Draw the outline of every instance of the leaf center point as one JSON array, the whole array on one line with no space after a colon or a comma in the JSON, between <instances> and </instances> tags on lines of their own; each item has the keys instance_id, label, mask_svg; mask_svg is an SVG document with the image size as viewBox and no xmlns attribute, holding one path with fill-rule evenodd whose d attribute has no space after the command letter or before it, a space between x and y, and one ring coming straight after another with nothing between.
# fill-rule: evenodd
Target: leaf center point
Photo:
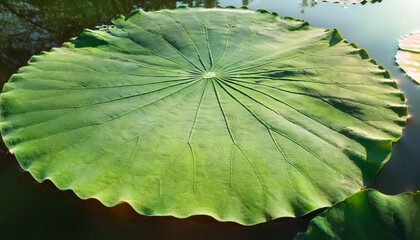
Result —
<instances>
[{"instance_id":1,"label":"leaf center point","mask_svg":"<svg viewBox=\"0 0 420 240\"><path fill-rule=\"evenodd\" d=\"M209 72L205 72L202 74L202 78L208 79L210 78L214 78L218 75L217 74L216 72L211 72L211 71Z\"/></svg>"}]
</instances>

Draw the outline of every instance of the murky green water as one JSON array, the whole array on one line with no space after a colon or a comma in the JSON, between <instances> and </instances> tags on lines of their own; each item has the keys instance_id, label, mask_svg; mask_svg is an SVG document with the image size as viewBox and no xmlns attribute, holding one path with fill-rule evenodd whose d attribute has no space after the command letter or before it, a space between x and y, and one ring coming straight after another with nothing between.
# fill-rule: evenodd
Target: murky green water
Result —
<instances>
[{"instance_id":1,"label":"murky green water","mask_svg":"<svg viewBox=\"0 0 420 240\"><path fill-rule=\"evenodd\" d=\"M420 86L415 84L401 72L395 64L394 58L399 38L414 31L420 31L420 0L384 0L380 3L360 5L343 5L319 2L291 0L217 1L190 1L126 0L122 1L100 0L0 0L0 86L34 54L47 50L77 35L85 28L93 28L98 27L119 13L127 13L139 7L149 10L164 8L173 8L180 5L203 5L210 7L217 5L225 6L232 5L239 7L246 3L252 9L263 9L276 12L281 16L289 16L306 20L314 26L339 29L344 38L366 49L376 61L390 71L393 78L398 79L400 89L405 93L412 118L408 122L402 139L394 145L391 160L382 170L372 186L386 193L392 194L420 189L420 124ZM81 201L70 192L61 192L49 183L37 184L27 173L22 173L11 155L7 154L7 149L3 145L0 149L0 239L291 239L299 231L304 231L310 218L308 217L295 220L279 220L252 227L244 227L231 223L219 223L207 217L195 217L183 220L166 217L144 217L136 215L126 204L110 209L103 207L95 200Z\"/></svg>"}]
</instances>

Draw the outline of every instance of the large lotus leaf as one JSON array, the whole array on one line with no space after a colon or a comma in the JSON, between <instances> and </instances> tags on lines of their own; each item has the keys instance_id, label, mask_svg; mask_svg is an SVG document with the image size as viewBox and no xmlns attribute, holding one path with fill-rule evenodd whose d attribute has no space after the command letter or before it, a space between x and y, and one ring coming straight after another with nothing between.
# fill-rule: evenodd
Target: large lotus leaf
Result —
<instances>
[{"instance_id":1,"label":"large lotus leaf","mask_svg":"<svg viewBox=\"0 0 420 240\"><path fill-rule=\"evenodd\" d=\"M407 36L399 42L399 46L400 50L396 53L396 60L398 64L407 74L409 76L413 79L418 83L420 83L420 31Z\"/></svg>"},{"instance_id":2,"label":"large lotus leaf","mask_svg":"<svg viewBox=\"0 0 420 240\"><path fill-rule=\"evenodd\" d=\"M49 179L61 189L71 189L81 198L96 198L109 207L126 201L138 212L147 215L170 215L182 217L198 214L206 214L223 221L233 221L249 225L280 217L299 216L339 201L358 190L371 180L389 157L392 143L399 138L406 119L407 110L403 103L404 98L387 72L367 58L366 52L342 40L337 31L311 27L305 22L280 18L274 14L243 10L211 9L180 9L155 12L134 12L127 17L121 16L114 19L115 27L100 31L87 30L79 37L61 47L35 57L5 84L1 99L1 129L4 141L24 169L29 171L38 181Z\"/></svg>"},{"instance_id":3,"label":"large lotus leaf","mask_svg":"<svg viewBox=\"0 0 420 240\"><path fill-rule=\"evenodd\" d=\"M297 235L297 240L314 239L334 239L338 240L369 239L387 239L412 240L419 239L420 235L420 205L420 192L412 193L405 193L394 196L388 196L371 189L367 189L359 192L338 203L311 221L308 229L306 233Z\"/></svg>"}]
</instances>

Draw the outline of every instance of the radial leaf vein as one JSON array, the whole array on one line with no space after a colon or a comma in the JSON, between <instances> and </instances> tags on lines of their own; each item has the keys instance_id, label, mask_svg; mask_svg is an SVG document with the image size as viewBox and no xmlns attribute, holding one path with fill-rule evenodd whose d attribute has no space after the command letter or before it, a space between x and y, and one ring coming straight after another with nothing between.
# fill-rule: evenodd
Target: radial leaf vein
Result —
<instances>
[{"instance_id":1,"label":"radial leaf vein","mask_svg":"<svg viewBox=\"0 0 420 240\"><path fill-rule=\"evenodd\" d=\"M214 62L213 60L213 56L212 51L210 45L210 41L208 29L207 25L202 21L203 20L196 15L198 14L194 14L194 16L201 24L205 32L206 40L207 49L209 57L210 64L209 69L209 71L212 67Z\"/></svg>"},{"instance_id":2,"label":"radial leaf vein","mask_svg":"<svg viewBox=\"0 0 420 240\"><path fill-rule=\"evenodd\" d=\"M242 102L232 94L223 86L222 86L220 82L220 86L234 99L239 103L259 122L269 130L271 130L287 139L304 150L322 163L330 168L335 171L339 171L342 174L348 177L350 177L344 173L336 168L326 161L322 159L312 152L312 151L305 147L297 141L291 138L277 129L273 128L268 125L261 119L255 115L249 107L248 107ZM272 111L279 116L283 118L291 123L295 125L295 124L291 122L287 119L281 116L274 110L270 108L256 99L250 96L236 88L234 88L223 82L225 84L234 90L239 92L254 101L268 109ZM313 133L309 132L307 133L309 133Z\"/></svg>"},{"instance_id":3,"label":"radial leaf vein","mask_svg":"<svg viewBox=\"0 0 420 240\"><path fill-rule=\"evenodd\" d=\"M257 170L254 164L244 151L237 143L230 129L229 124L221 103L219 94L215 85L215 81L213 80L212 79L212 83L215 94L220 110L222 114L231 139L233 143L238 149L246 159L250 166L251 166L259 181L263 190L275 198L275 197L265 186L260 175ZM265 194L263 194L263 200L266 201L265 198ZM219 86L226 91L219 83L218 86Z\"/></svg>"},{"instance_id":4,"label":"radial leaf vein","mask_svg":"<svg viewBox=\"0 0 420 240\"><path fill-rule=\"evenodd\" d=\"M205 64L201 55L197 47L190 34L185 28L184 26L179 19L175 19L173 16L169 15L167 15L171 18L172 18L175 23L181 30L185 35L191 44L191 45L194 49L197 55L198 59L200 62L204 70L207 71L208 69Z\"/></svg>"},{"instance_id":5,"label":"radial leaf vein","mask_svg":"<svg viewBox=\"0 0 420 240\"><path fill-rule=\"evenodd\" d=\"M160 28L158 24L154 21L146 17L146 19L149 19L151 23L155 26L158 33L157 37L158 37L162 40L164 44L172 49L179 54L179 55L193 66L196 68L195 72L199 72L204 71L194 63L187 57L183 54L174 46L166 39L162 33ZM142 46L141 43L138 42L134 40L134 39L129 32L128 35L133 42L141 46ZM153 35L155 35L141 28L138 28L139 30L147 32ZM154 53L155 55L160 56L159 54L155 53ZM152 52L149 48L149 51L153 53L153 50Z\"/></svg>"},{"instance_id":6,"label":"radial leaf vein","mask_svg":"<svg viewBox=\"0 0 420 240\"><path fill-rule=\"evenodd\" d=\"M71 109L78 108L76 109L84 108L101 105L102 104L109 103L113 103L118 101L125 100L132 98L139 97L145 95L154 93L174 87L179 86L184 84L186 83L176 83L178 84L173 84L168 86L147 92L140 93L127 96L125 96L118 98L104 101L100 102L92 103L84 105L75 106L67 107L57 107L49 109L43 109L39 110L27 111L24 113L33 113L38 112L56 110L63 109ZM189 82L192 82L188 85L175 91L172 93L164 97L165 98L174 94L197 83L198 79L197 80L191 81ZM66 95L70 95L70 93L66 93Z\"/></svg>"},{"instance_id":7,"label":"radial leaf vein","mask_svg":"<svg viewBox=\"0 0 420 240\"><path fill-rule=\"evenodd\" d=\"M89 124L82 126L83 127L97 126L99 127L103 124L113 121L114 121L128 115L138 111L144 108L145 107L152 105L160 101L165 98L169 97L197 83L197 80L191 84L183 88L171 93L168 95L152 102L144 105L122 114L117 116L101 122L97 122ZM63 131L58 131L53 134L44 137L38 138L35 139L39 140L47 138L48 138L71 131L79 129L81 127L75 127L77 128L73 128L67 129ZM192 91L196 89L194 87ZM29 139L32 140L36 140L34 139ZM189 94L188 92L187 95Z\"/></svg>"},{"instance_id":8,"label":"radial leaf vein","mask_svg":"<svg viewBox=\"0 0 420 240\"><path fill-rule=\"evenodd\" d=\"M253 37L256 36L257 32L257 31L254 25L253 26L253 30L249 37L240 44L239 46L232 55L229 56L225 61L229 60L235 56L246 44L250 42ZM241 58L241 60L233 62L229 64L225 65L222 67L217 68L218 71L226 70L229 67L233 65L238 63L239 62L243 60ZM219 61L220 63L222 59L220 59ZM228 38L227 41L229 40ZM225 56L224 54L223 56Z\"/></svg>"},{"instance_id":9,"label":"radial leaf vein","mask_svg":"<svg viewBox=\"0 0 420 240\"><path fill-rule=\"evenodd\" d=\"M137 142L139 142L142 137L149 131L154 127L160 122L170 113L182 102L192 93L197 89L195 88L194 88L190 91L170 109L163 114L159 119L155 121L150 125L144 129L141 133L127 141L122 144L118 146L114 149L110 151L109 151L102 156L106 157L110 152L112 152L130 142L134 140L134 139L138 139ZM99 161L95 161L92 163L88 165L90 166L97 163ZM199 86L198 84L197 88Z\"/></svg>"}]
</instances>

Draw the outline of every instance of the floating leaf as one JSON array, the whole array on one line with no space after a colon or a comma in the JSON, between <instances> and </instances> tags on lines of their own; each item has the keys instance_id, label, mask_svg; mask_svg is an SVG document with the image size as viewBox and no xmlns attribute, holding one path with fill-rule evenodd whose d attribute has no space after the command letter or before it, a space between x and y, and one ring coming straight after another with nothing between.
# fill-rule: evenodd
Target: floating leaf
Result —
<instances>
[{"instance_id":1,"label":"floating leaf","mask_svg":"<svg viewBox=\"0 0 420 240\"><path fill-rule=\"evenodd\" d=\"M399 46L400 50L396 53L396 60L398 64L407 74L409 76L413 79L418 83L420 83L420 32L414 33L406 37L400 41Z\"/></svg>"},{"instance_id":2,"label":"floating leaf","mask_svg":"<svg viewBox=\"0 0 420 240\"><path fill-rule=\"evenodd\" d=\"M343 240L347 239L351 240L356 239L417 239L420 235L420 215L417 211L420 207L420 192L414 193L405 193L394 196L389 196L382 194L377 191L372 189L368 189L359 192L338 203L311 221L307 232L298 235L296 240L315 239L330 239Z\"/></svg>"},{"instance_id":3,"label":"floating leaf","mask_svg":"<svg viewBox=\"0 0 420 240\"><path fill-rule=\"evenodd\" d=\"M71 189L81 198L96 198L109 207L125 201L143 215L170 215L181 217L199 214L206 214L223 221L233 221L247 225L259 223L275 218L300 216L339 201L357 191L371 180L390 156L392 143L398 139L405 124L407 110L403 103L404 97L388 73L369 59L366 52L343 40L337 31L311 27L306 22L279 18L276 14L232 9L180 9L155 12L138 11L113 19L115 26L102 31L87 30L80 36L62 47L32 58L29 64L12 77L1 95L1 129L4 141L16 157L23 169L28 171L39 181L49 179L61 189Z\"/></svg>"}]
</instances>

